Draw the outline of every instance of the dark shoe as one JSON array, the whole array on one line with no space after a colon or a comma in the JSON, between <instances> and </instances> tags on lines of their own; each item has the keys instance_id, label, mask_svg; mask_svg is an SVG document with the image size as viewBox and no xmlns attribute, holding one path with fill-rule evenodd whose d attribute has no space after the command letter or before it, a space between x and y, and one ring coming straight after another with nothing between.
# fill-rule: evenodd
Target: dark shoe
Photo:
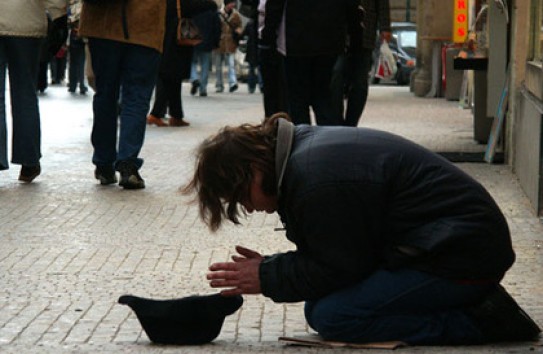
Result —
<instances>
[{"instance_id":1,"label":"dark shoe","mask_svg":"<svg viewBox=\"0 0 543 354\"><path fill-rule=\"evenodd\" d=\"M120 162L116 169L120 172L121 178L119 185L126 189L141 189L145 188L145 183L141 176L139 175L137 167L133 163L127 162Z\"/></svg>"},{"instance_id":2,"label":"dark shoe","mask_svg":"<svg viewBox=\"0 0 543 354\"><path fill-rule=\"evenodd\" d=\"M189 126L190 124L190 123L183 120L183 118L175 118L171 117L169 121L169 125L173 127L182 127Z\"/></svg>"},{"instance_id":3,"label":"dark shoe","mask_svg":"<svg viewBox=\"0 0 543 354\"><path fill-rule=\"evenodd\" d=\"M28 183L32 182L41 172L41 168L39 164L35 166L27 166L23 165L20 171L20 174L18 180L21 181Z\"/></svg>"},{"instance_id":4,"label":"dark shoe","mask_svg":"<svg viewBox=\"0 0 543 354\"><path fill-rule=\"evenodd\" d=\"M235 84L234 85L230 87L229 91L230 93L234 92L238 90L238 86L239 85Z\"/></svg>"},{"instance_id":5,"label":"dark shoe","mask_svg":"<svg viewBox=\"0 0 543 354\"><path fill-rule=\"evenodd\" d=\"M467 314L475 323L482 333L486 342L522 341L536 340L541 330L538 326L507 292L502 286L498 285L497 289L493 291L479 304L467 310Z\"/></svg>"},{"instance_id":6,"label":"dark shoe","mask_svg":"<svg viewBox=\"0 0 543 354\"><path fill-rule=\"evenodd\" d=\"M199 81L197 80L196 80L192 82L192 86L190 92L190 94L194 96L197 92L200 85Z\"/></svg>"},{"instance_id":7,"label":"dark shoe","mask_svg":"<svg viewBox=\"0 0 543 354\"><path fill-rule=\"evenodd\" d=\"M82 95L86 95L88 91L88 89L86 88L82 88L84 89L80 89L80 94Z\"/></svg>"},{"instance_id":8,"label":"dark shoe","mask_svg":"<svg viewBox=\"0 0 543 354\"><path fill-rule=\"evenodd\" d=\"M117 183L117 180L116 173L112 166L97 166L94 173L96 179L99 180L101 185L108 185L112 184Z\"/></svg>"},{"instance_id":9,"label":"dark shoe","mask_svg":"<svg viewBox=\"0 0 543 354\"><path fill-rule=\"evenodd\" d=\"M155 125L159 127L167 126L167 123L162 120L162 119L155 116L151 114L150 113L147 117L147 124L152 125L154 124Z\"/></svg>"},{"instance_id":10,"label":"dark shoe","mask_svg":"<svg viewBox=\"0 0 543 354\"><path fill-rule=\"evenodd\" d=\"M207 95L208 97L207 92L200 92L199 96L202 97L207 97Z\"/></svg>"}]
</instances>

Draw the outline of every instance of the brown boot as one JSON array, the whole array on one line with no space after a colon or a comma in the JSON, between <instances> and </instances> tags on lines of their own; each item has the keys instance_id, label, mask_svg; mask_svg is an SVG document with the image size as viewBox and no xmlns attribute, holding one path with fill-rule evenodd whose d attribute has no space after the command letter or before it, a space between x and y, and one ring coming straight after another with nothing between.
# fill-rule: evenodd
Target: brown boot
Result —
<instances>
[{"instance_id":1,"label":"brown boot","mask_svg":"<svg viewBox=\"0 0 543 354\"><path fill-rule=\"evenodd\" d=\"M150 113L147 117L147 124L152 125L154 124L155 125L160 127L167 126L167 123L162 120L162 119L155 116L151 114Z\"/></svg>"},{"instance_id":2,"label":"brown boot","mask_svg":"<svg viewBox=\"0 0 543 354\"><path fill-rule=\"evenodd\" d=\"M190 124L190 123L183 120L183 118L175 118L171 117L169 120L169 125L173 127L182 127L189 126Z\"/></svg>"}]
</instances>

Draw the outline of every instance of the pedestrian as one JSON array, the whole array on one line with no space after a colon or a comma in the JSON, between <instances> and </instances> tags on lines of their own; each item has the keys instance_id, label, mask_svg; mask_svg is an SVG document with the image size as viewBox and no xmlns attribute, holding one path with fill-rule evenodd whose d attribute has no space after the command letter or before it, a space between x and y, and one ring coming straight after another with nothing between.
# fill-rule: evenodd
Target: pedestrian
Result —
<instances>
[{"instance_id":1,"label":"pedestrian","mask_svg":"<svg viewBox=\"0 0 543 354\"><path fill-rule=\"evenodd\" d=\"M192 60L193 60L193 46L181 46L177 44L178 10L177 6L180 5L182 16L187 18L191 18L195 15L205 11L217 11L217 6L215 2L211 0L167 0L167 7L166 30L164 40L164 51L160 62L160 66L155 95L155 100L152 111L147 118L147 123L165 127L166 123L161 119L165 116L167 109L170 116L169 122L169 126L176 127L190 126L190 123L184 120L184 115L181 96L182 80L190 78Z\"/></svg>"},{"instance_id":2,"label":"pedestrian","mask_svg":"<svg viewBox=\"0 0 543 354\"><path fill-rule=\"evenodd\" d=\"M194 47L193 59L191 67L191 87L190 94L194 95L199 92L199 96L203 97L207 97L207 87L212 55L212 50L218 49L221 35L221 23L217 9L206 11L193 17L193 22L200 31L203 41Z\"/></svg>"},{"instance_id":3,"label":"pedestrian","mask_svg":"<svg viewBox=\"0 0 543 354\"><path fill-rule=\"evenodd\" d=\"M238 127L226 127L202 143L196 153L196 166L192 180L183 188L186 194L196 193L201 217L212 230L218 230L225 218L237 224L242 216L255 212L278 213L288 239L296 245L294 250L264 256L253 250L239 246L231 262L213 263L207 276L212 288L223 288L222 295L262 294L276 302L305 302L305 316L310 326L326 340L351 342L402 341L412 345L471 344L493 341L528 340L536 338L540 330L498 283L515 260L507 221L493 199L480 183L443 158L408 140L386 132L363 128L294 125L276 115L259 125L244 124Z\"/></svg>"},{"instance_id":4,"label":"pedestrian","mask_svg":"<svg viewBox=\"0 0 543 354\"><path fill-rule=\"evenodd\" d=\"M79 84L79 90L82 95L87 94L88 88L85 83L86 39L79 35L79 27L81 8L81 0L70 0L70 9L69 24L70 30L69 37L69 80L68 91L71 93L75 93L77 87Z\"/></svg>"},{"instance_id":5,"label":"pedestrian","mask_svg":"<svg viewBox=\"0 0 543 354\"><path fill-rule=\"evenodd\" d=\"M67 61L67 49L66 45L63 45L51 59L50 63L51 83L53 85L57 85L62 84L65 78L66 67Z\"/></svg>"},{"instance_id":6,"label":"pedestrian","mask_svg":"<svg viewBox=\"0 0 543 354\"><path fill-rule=\"evenodd\" d=\"M352 51L348 50L346 56L340 57L334 72L333 79L333 91L336 95L335 103L337 116L344 117L344 124L347 126L357 126L366 104L369 89L368 74L371 68L373 60L373 54L376 43L377 32L379 32L380 41L390 42L391 38L390 11L389 0L361 0L364 11L364 31L362 41L362 48ZM344 96L346 96L346 111L344 108Z\"/></svg>"},{"instance_id":7,"label":"pedestrian","mask_svg":"<svg viewBox=\"0 0 543 354\"><path fill-rule=\"evenodd\" d=\"M258 37L258 61L263 83L263 101L265 117L270 117L274 114L288 111L286 74L284 64L284 55L277 51L277 39L267 44L262 39L262 35L265 25L265 14L266 0L260 0L257 5Z\"/></svg>"},{"instance_id":8,"label":"pedestrian","mask_svg":"<svg viewBox=\"0 0 543 354\"><path fill-rule=\"evenodd\" d=\"M362 32L361 19L362 13L359 4L359 0L341 0L337 1L321 0L304 1L296 0L286 0L266 0L265 7L264 26L261 33L260 45L273 53L275 47L285 58L285 66L287 85L289 114L295 124L311 124L310 113L312 108L317 125L343 125L342 119L333 112L334 107L331 92L331 83L334 66L339 56L343 55L345 49L347 32L352 39L353 47L360 47ZM266 85L266 77L263 84Z\"/></svg>"},{"instance_id":9,"label":"pedestrian","mask_svg":"<svg viewBox=\"0 0 543 354\"><path fill-rule=\"evenodd\" d=\"M66 7L65 0L43 0L35 1L3 0L0 15L0 92L1 96L0 101L0 170L4 170L9 168L8 160L5 93L6 89L6 72L9 72L12 124L11 163L22 165L18 179L24 182L31 183L41 172L40 160L41 156L41 137L40 116L37 93L37 81L41 46L47 34L47 27L46 8L51 18L53 31L66 23Z\"/></svg>"},{"instance_id":10,"label":"pedestrian","mask_svg":"<svg viewBox=\"0 0 543 354\"><path fill-rule=\"evenodd\" d=\"M216 92L220 93L224 91L223 76L223 64L226 63L228 76L229 92L235 92L238 88L235 66L235 53L239 43L234 39L241 35L242 31L242 24L240 15L236 9L236 0L224 0L224 4L220 11L221 25L221 37L219 47L216 52L216 63L215 67L216 73Z\"/></svg>"},{"instance_id":11,"label":"pedestrian","mask_svg":"<svg viewBox=\"0 0 543 354\"><path fill-rule=\"evenodd\" d=\"M166 3L161 0L114 2L95 4L84 1L81 13L79 36L87 37L92 60L92 67L95 77L96 91L93 98L93 124L91 140L94 149L92 161L95 166L95 177L103 186L118 182L115 171L120 171L119 185L126 189L140 189L145 187L145 183L139 172L144 160L139 155L143 144L150 99L154 87L163 45L166 11ZM118 101L122 96L122 111L118 115Z\"/></svg>"},{"instance_id":12,"label":"pedestrian","mask_svg":"<svg viewBox=\"0 0 543 354\"><path fill-rule=\"evenodd\" d=\"M248 78L247 76L248 91L250 94L254 93L258 84L259 89L262 93L263 89L263 82L260 70L258 63L258 30L256 22L252 19L249 19L243 31L242 36L243 37L247 38L246 47L245 60L248 64Z\"/></svg>"}]
</instances>

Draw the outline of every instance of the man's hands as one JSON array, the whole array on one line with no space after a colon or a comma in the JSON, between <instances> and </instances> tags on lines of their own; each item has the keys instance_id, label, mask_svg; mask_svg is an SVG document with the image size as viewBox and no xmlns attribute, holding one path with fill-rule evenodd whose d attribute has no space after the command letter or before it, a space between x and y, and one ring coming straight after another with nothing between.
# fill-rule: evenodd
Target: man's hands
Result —
<instances>
[{"instance_id":1,"label":"man's hands","mask_svg":"<svg viewBox=\"0 0 543 354\"><path fill-rule=\"evenodd\" d=\"M239 255L232 255L233 262L228 262L214 263L209 267L210 273L206 274L209 281L212 288L229 288L221 291L221 295L229 296L247 294L261 294L259 274L259 267L264 257L257 252L240 246L236 246L236 250Z\"/></svg>"}]
</instances>

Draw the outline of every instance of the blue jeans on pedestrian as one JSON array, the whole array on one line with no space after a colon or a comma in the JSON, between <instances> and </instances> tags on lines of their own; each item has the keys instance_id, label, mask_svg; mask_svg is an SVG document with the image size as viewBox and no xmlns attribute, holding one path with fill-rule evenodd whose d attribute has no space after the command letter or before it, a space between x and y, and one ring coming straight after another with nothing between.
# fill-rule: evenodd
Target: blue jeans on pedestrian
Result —
<instances>
[{"instance_id":1,"label":"blue jeans on pedestrian","mask_svg":"<svg viewBox=\"0 0 543 354\"><path fill-rule=\"evenodd\" d=\"M93 108L94 118L91 139L94 149L92 161L96 166L116 166L121 162L128 162L140 168L144 160L138 157L143 144L146 125L146 117L149 111L150 101L156 80L160 58L159 52L154 49L138 45L109 40L94 38L89 38L89 45L92 61L92 66L95 76L96 92L93 98ZM117 152L117 128L119 95L122 99L122 106L120 116L120 129L118 147Z\"/></svg>"},{"instance_id":2,"label":"blue jeans on pedestrian","mask_svg":"<svg viewBox=\"0 0 543 354\"><path fill-rule=\"evenodd\" d=\"M448 280L417 271L407 269L394 271L380 270L355 285L331 294L318 300L306 302L305 315L309 325L319 333L324 339L331 340L362 343L399 340L414 345L465 344L474 344L482 342L482 334L462 309L479 302L496 285L492 284L465 284Z\"/></svg>"},{"instance_id":3,"label":"blue jeans on pedestrian","mask_svg":"<svg viewBox=\"0 0 543 354\"><path fill-rule=\"evenodd\" d=\"M0 170L8 169L7 147L6 108L5 96L6 69L9 69L9 77L12 119L12 163L28 166L37 166L41 157L41 136L40 117L37 94L37 79L39 63L39 56L42 39L36 38L0 36L0 143Z\"/></svg>"},{"instance_id":4,"label":"blue jeans on pedestrian","mask_svg":"<svg viewBox=\"0 0 543 354\"><path fill-rule=\"evenodd\" d=\"M69 92L75 92L78 85L79 85L80 93L84 93L88 90L85 84L85 77L84 73L85 63L85 43L73 41L69 48Z\"/></svg>"},{"instance_id":5,"label":"blue jeans on pedestrian","mask_svg":"<svg viewBox=\"0 0 543 354\"><path fill-rule=\"evenodd\" d=\"M223 63L226 63L228 71L228 82L230 87L237 85L237 78L235 70L235 62L234 53L217 53L215 70L216 70L216 89L224 89L223 80Z\"/></svg>"},{"instance_id":6,"label":"blue jeans on pedestrian","mask_svg":"<svg viewBox=\"0 0 543 354\"><path fill-rule=\"evenodd\" d=\"M193 59L191 69L191 82L198 80L200 84L200 93L207 93L207 89L209 74L211 58L211 51L200 50L195 48L193 52ZM198 72L198 66L200 66L200 72Z\"/></svg>"}]
</instances>

